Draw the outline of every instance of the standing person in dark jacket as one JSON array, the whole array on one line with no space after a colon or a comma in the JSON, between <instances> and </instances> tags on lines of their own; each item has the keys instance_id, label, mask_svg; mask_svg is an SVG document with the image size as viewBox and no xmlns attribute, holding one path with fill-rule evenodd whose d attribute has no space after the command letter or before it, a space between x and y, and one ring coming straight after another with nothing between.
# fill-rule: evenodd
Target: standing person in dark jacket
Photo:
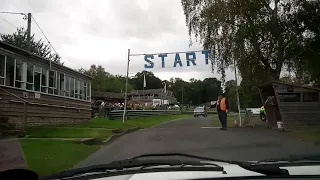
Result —
<instances>
[{"instance_id":1,"label":"standing person in dark jacket","mask_svg":"<svg viewBox=\"0 0 320 180\"><path fill-rule=\"evenodd\" d=\"M213 106L213 107L217 107L218 117L220 121L221 122L222 128L219 129L222 130L226 130L227 128L227 114L229 106L227 99L221 95L220 96L219 94L218 99L216 102Z\"/></svg>"}]
</instances>

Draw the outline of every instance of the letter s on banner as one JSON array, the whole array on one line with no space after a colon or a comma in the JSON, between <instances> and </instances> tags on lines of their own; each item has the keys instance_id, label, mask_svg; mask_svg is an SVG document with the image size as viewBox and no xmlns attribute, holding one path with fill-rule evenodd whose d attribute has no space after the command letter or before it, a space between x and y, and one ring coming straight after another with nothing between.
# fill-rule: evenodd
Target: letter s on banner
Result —
<instances>
[{"instance_id":1,"label":"letter s on banner","mask_svg":"<svg viewBox=\"0 0 320 180\"><path fill-rule=\"evenodd\" d=\"M154 63L149 59L148 58L154 59L154 55L145 55L144 60L148 63L150 64L145 64L144 67L147 68L153 68L154 67Z\"/></svg>"}]
</instances>

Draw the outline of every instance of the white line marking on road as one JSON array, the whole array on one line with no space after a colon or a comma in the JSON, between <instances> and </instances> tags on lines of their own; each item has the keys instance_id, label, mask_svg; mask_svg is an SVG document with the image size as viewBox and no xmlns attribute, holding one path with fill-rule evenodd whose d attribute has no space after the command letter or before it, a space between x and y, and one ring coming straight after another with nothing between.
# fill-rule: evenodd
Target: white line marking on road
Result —
<instances>
[{"instance_id":1,"label":"white line marking on road","mask_svg":"<svg viewBox=\"0 0 320 180\"><path fill-rule=\"evenodd\" d=\"M174 130L178 128L164 128L156 127L152 129L156 129L159 130L157 129L164 130ZM139 129L142 130L148 130L148 128L144 128L146 129Z\"/></svg>"},{"instance_id":2,"label":"white line marking on road","mask_svg":"<svg viewBox=\"0 0 320 180\"><path fill-rule=\"evenodd\" d=\"M199 128L208 129L213 129L222 128L220 127L201 127Z\"/></svg>"}]
</instances>

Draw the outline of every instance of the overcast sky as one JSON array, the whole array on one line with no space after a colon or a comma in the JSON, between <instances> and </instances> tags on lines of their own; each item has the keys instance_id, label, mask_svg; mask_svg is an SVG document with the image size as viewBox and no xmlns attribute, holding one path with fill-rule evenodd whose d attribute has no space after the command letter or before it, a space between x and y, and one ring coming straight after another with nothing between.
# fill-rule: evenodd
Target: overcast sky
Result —
<instances>
[{"instance_id":1,"label":"overcast sky","mask_svg":"<svg viewBox=\"0 0 320 180\"><path fill-rule=\"evenodd\" d=\"M66 66L77 69L82 67L88 69L91 64L102 65L109 73L125 75L126 69L128 49L134 54L147 53L145 54L168 52L202 50L201 45L196 43L191 47L189 47L189 37L180 0L50 0L0 0L0 11L5 11L31 13L61 57ZM161 59L155 56L154 60L155 67L151 69L144 69L144 56L136 56L130 58L130 74L134 74L143 70L153 71L159 78L168 80L172 77L179 77L189 81L190 78L203 79L209 77L216 77L220 79L220 75L216 73L211 73L211 67L205 64L205 58L201 53L197 53L197 66L186 67L185 54L181 52L180 56L184 67L179 67L173 68L173 64L175 55L167 55L165 68L161 68ZM26 27L27 22L19 15L0 14L0 32L10 33L14 32L16 27ZM32 21L32 33L36 33L36 38L44 38L36 24ZM234 74L228 71L226 80L234 79Z\"/></svg>"}]
</instances>

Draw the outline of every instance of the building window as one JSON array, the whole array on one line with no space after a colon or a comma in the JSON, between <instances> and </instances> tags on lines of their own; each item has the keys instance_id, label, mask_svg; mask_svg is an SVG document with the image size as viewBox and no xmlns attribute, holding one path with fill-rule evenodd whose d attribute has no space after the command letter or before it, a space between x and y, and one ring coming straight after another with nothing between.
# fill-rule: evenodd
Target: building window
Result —
<instances>
[{"instance_id":1,"label":"building window","mask_svg":"<svg viewBox=\"0 0 320 180\"><path fill-rule=\"evenodd\" d=\"M56 73L55 71L51 71L50 69L49 74L49 86L48 93L50 94L54 94L56 89Z\"/></svg>"},{"instance_id":2,"label":"building window","mask_svg":"<svg viewBox=\"0 0 320 180\"><path fill-rule=\"evenodd\" d=\"M16 60L15 71L15 87L20 88L22 88L23 84L22 75L23 77L23 62L20 60Z\"/></svg>"},{"instance_id":3,"label":"building window","mask_svg":"<svg viewBox=\"0 0 320 180\"><path fill-rule=\"evenodd\" d=\"M65 96L69 97L70 95L70 77L66 76L65 77Z\"/></svg>"},{"instance_id":4,"label":"building window","mask_svg":"<svg viewBox=\"0 0 320 180\"><path fill-rule=\"evenodd\" d=\"M58 86L59 91L59 95L60 95L64 96L65 86L65 75L63 73L59 73L59 79L58 84L59 88Z\"/></svg>"},{"instance_id":5,"label":"building window","mask_svg":"<svg viewBox=\"0 0 320 180\"><path fill-rule=\"evenodd\" d=\"M5 79L5 63L6 59L5 59L6 57L2 55L0 55L0 85L4 85Z\"/></svg>"},{"instance_id":6,"label":"building window","mask_svg":"<svg viewBox=\"0 0 320 180\"><path fill-rule=\"evenodd\" d=\"M75 79L70 77L70 97L75 97Z\"/></svg>"},{"instance_id":7,"label":"building window","mask_svg":"<svg viewBox=\"0 0 320 180\"><path fill-rule=\"evenodd\" d=\"M301 102L300 97L301 97L300 93L279 93L279 98L280 102Z\"/></svg>"},{"instance_id":8,"label":"building window","mask_svg":"<svg viewBox=\"0 0 320 180\"><path fill-rule=\"evenodd\" d=\"M42 71L40 67L36 66L34 66L34 91L38 91L40 92L41 88L40 90L41 84L41 73Z\"/></svg>"},{"instance_id":9,"label":"building window","mask_svg":"<svg viewBox=\"0 0 320 180\"><path fill-rule=\"evenodd\" d=\"M303 102L318 102L319 100L319 93L317 92L313 92L315 93L303 93Z\"/></svg>"},{"instance_id":10,"label":"building window","mask_svg":"<svg viewBox=\"0 0 320 180\"><path fill-rule=\"evenodd\" d=\"M83 99L86 100L87 96L87 83L84 82L83 85Z\"/></svg>"},{"instance_id":11,"label":"building window","mask_svg":"<svg viewBox=\"0 0 320 180\"><path fill-rule=\"evenodd\" d=\"M26 89L30 90L34 90L33 86L34 84L34 65L30 64L27 63L27 84Z\"/></svg>"},{"instance_id":12,"label":"building window","mask_svg":"<svg viewBox=\"0 0 320 180\"><path fill-rule=\"evenodd\" d=\"M15 72L14 74L15 64L15 59L13 57L7 56L6 61L6 85L9 86L14 87L14 76Z\"/></svg>"},{"instance_id":13,"label":"building window","mask_svg":"<svg viewBox=\"0 0 320 180\"><path fill-rule=\"evenodd\" d=\"M54 94L59 95L59 90L60 84L59 86L60 82L59 84L60 78L59 73L57 72L55 72L55 78L56 76L55 81L55 85Z\"/></svg>"},{"instance_id":14,"label":"building window","mask_svg":"<svg viewBox=\"0 0 320 180\"><path fill-rule=\"evenodd\" d=\"M83 82L79 80L77 82L77 88L76 89L78 96L77 98L80 99L82 99L83 87Z\"/></svg>"},{"instance_id":15,"label":"building window","mask_svg":"<svg viewBox=\"0 0 320 180\"><path fill-rule=\"evenodd\" d=\"M91 102L91 84L87 84L87 95L86 100Z\"/></svg>"},{"instance_id":16,"label":"building window","mask_svg":"<svg viewBox=\"0 0 320 180\"><path fill-rule=\"evenodd\" d=\"M79 81L77 80L75 80L75 98L79 98Z\"/></svg>"},{"instance_id":17,"label":"building window","mask_svg":"<svg viewBox=\"0 0 320 180\"><path fill-rule=\"evenodd\" d=\"M42 68L41 75L41 92L43 92L47 93L48 91L48 84L47 80L48 82L48 77L47 70L44 68Z\"/></svg>"}]
</instances>

